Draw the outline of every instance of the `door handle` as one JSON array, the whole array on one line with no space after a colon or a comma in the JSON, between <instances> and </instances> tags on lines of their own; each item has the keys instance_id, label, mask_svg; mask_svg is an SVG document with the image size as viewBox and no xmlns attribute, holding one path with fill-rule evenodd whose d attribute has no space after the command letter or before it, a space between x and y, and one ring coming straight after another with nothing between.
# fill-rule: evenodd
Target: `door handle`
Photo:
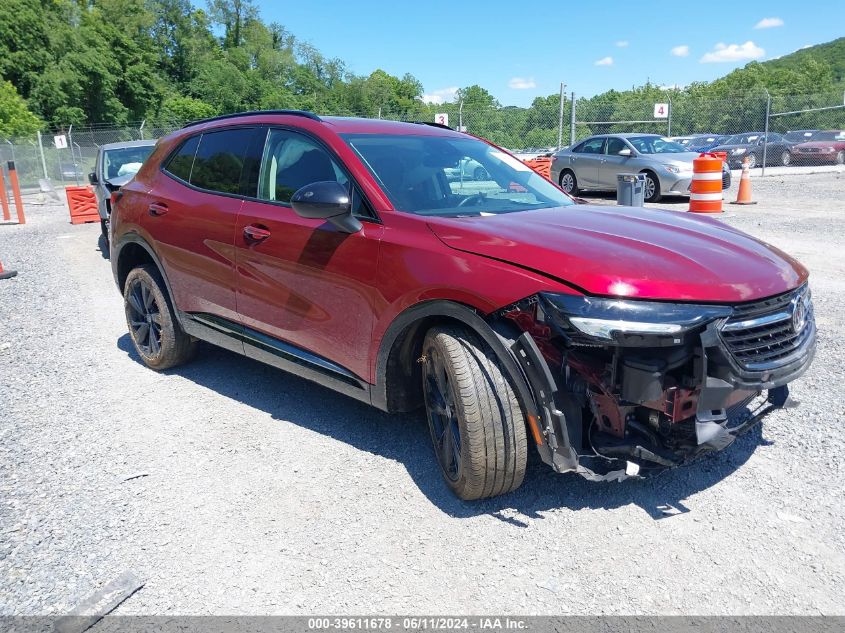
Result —
<instances>
[{"instance_id":1,"label":"door handle","mask_svg":"<svg viewBox=\"0 0 845 633\"><path fill-rule=\"evenodd\" d=\"M159 203L153 203L149 205L149 211L150 215L155 216L160 216L164 215L168 212L168 208L165 204Z\"/></svg>"},{"instance_id":2,"label":"door handle","mask_svg":"<svg viewBox=\"0 0 845 633\"><path fill-rule=\"evenodd\" d=\"M256 243L262 242L270 237L271 233L267 228L256 225L248 225L243 230L244 237L247 242Z\"/></svg>"}]
</instances>

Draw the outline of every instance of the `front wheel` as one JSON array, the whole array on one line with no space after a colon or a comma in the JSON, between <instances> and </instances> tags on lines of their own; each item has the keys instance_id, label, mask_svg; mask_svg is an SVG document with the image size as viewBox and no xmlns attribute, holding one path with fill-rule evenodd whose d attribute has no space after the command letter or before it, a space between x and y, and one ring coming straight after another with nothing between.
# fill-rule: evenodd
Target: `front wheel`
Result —
<instances>
[{"instance_id":1,"label":"front wheel","mask_svg":"<svg viewBox=\"0 0 845 633\"><path fill-rule=\"evenodd\" d=\"M783 151L781 155L781 165L784 166L789 166L791 163L791 156L789 152L790 151Z\"/></svg>"},{"instance_id":2,"label":"front wheel","mask_svg":"<svg viewBox=\"0 0 845 633\"><path fill-rule=\"evenodd\" d=\"M659 180L657 178L652 172L645 172L644 195L645 202L658 202L662 197Z\"/></svg>"},{"instance_id":3,"label":"front wheel","mask_svg":"<svg viewBox=\"0 0 845 633\"><path fill-rule=\"evenodd\" d=\"M522 411L515 394L493 351L466 328L457 325L432 328L426 335L423 347L423 392L431 436L440 470L449 488L461 499L472 500L504 494L520 487L525 474L527 455L526 427Z\"/></svg>"},{"instance_id":4,"label":"front wheel","mask_svg":"<svg viewBox=\"0 0 845 633\"><path fill-rule=\"evenodd\" d=\"M757 160L756 155L752 153L748 157L747 164L749 169L754 169L757 165Z\"/></svg>"},{"instance_id":5,"label":"front wheel","mask_svg":"<svg viewBox=\"0 0 845 633\"><path fill-rule=\"evenodd\" d=\"M485 181L489 179L487 172L483 167L478 167L474 169L473 177L475 181Z\"/></svg>"},{"instance_id":6,"label":"front wheel","mask_svg":"<svg viewBox=\"0 0 845 633\"><path fill-rule=\"evenodd\" d=\"M841 165L845 164L845 150L841 150L837 153L835 161L837 165Z\"/></svg>"}]
</instances>

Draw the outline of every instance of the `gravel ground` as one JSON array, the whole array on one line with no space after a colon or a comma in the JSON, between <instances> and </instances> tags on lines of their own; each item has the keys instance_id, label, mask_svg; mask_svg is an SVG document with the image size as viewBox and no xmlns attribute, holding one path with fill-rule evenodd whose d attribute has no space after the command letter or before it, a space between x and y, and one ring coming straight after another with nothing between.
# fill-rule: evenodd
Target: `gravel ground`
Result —
<instances>
[{"instance_id":1,"label":"gravel ground","mask_svg":"<svg viewBox=\"0 0 845 633\"><path fill-rule=\"evenodd\" d=\"M845 177L841 172L754 180L755 207L728 207L724 220L790 252L810 267L820 338L816 364L792 389L800 407L777 412L728 450L698 464L645 481L593 485L574 475L556 475L541 464L532 465L523 488L505 497L465 504L452 497L438 475L422 416L391 417L298 378L206 345L195 363L160 375L144 368L132 350L108 264L98 247L98 225L70 226L64 206L30 204L27 226L0 226L0 256L5 267L20 270L18 278L0 282L0 614L60 614L128 568L147 584L116 610L122 614L499 613L540 614L845 614L845 507L842 482L845 471L845 237ZM687 202L667 200L663 206L683 210Z\"/></svg>"}]
</instances>

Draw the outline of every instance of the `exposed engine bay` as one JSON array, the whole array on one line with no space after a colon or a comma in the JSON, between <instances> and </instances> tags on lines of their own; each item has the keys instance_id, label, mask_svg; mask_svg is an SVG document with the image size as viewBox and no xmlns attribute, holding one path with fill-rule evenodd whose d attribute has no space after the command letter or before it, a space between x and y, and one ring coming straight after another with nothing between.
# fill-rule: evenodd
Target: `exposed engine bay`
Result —
<instances>
[{"instance_id":1,"label":"exposed engine bay","mask_svg":"<svg viewBox=\"0 0 845 633\"><path fill-rule=\"evenodd\" d=\"M497 316L515 325L522 334L511 346L538 403L539 419L529 419L541 456L559 472L575 471L593 480L619 480L682 465L704 453L727 448L739 435L759 422L765 413L787 403L789 383L803 373L812 361L815 347L815 329L810 292L808 286L769 299L732 306L695 305L539 294L499 311ZM765 400L769 405L752 415L746 405Z\"/></svg>"}]
</instances>

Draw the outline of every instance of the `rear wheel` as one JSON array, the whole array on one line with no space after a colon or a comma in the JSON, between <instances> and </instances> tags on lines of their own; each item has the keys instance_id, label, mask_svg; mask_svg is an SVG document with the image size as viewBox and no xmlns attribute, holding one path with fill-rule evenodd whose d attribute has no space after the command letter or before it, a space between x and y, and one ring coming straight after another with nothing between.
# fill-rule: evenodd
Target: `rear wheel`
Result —
<instances>
[{"instance_id":1,"label":"rear wheel","mask_svg":"<svg viewBox=\"0 0 845 633\"><path fill-rule=\"evenodd\" d=\"M423 348L423 391L429 426L437 460L447 485L460 499L471 500L508 493L520 486L525 474L527 455L526 429L523 414L514 392L494 353L468 329L457 326L432 328L426 335Z\"/></svg>"},{"instance_id":2,"label":"rear wheel","mask_svg":"<svg viewBox=\"0 0 845 633\"><path fill-rule=\"evenodd\" d=\"M475 181L485 181L489 179L487 172L483 167L476 167L473 173L473 177Z\"/></svg>"},{"instance_id":3,"label":"rear wheel","mask_svg":"<svg viewBox=\"0 0 845 633\"><path fill-rule=\"evenodd\" d=\"M166 289L159 273L153 266L144 266L133 269L127 277L124 289L125 312L130 335L136 350L145 364L154 370L164 370L186 362L194 355L198 343L183 331L174 316L165 294Z\"/></svg>"},{"instance_id":4,"label":"rear wheel","mask_svg":"<svg viewBox=\"0 0 845 633\"><path fill-rule=\"evenodd\" d=\"M789 151L784 150L781 155L781 165L785 166L789 166L791 163L791 155Z\"/></svg>"},{"instance_id":5,"label":"rear wheel","mask_svg":"<svg viewBox=\"0 0 845 633\"><path fill-rule=\"evenodd\" d=\"M579 191L578 189L576 176L571 170L567 169L561 173L559 183L562 189L568 194L574 196L578 195Z\"/></svg>"},{"instance_id":6,"label":"rear wheel","mask_svg":"<svg viewBox=\"0 0 845 633\"><path fill-rule=\"evenodd\" d=\"M644 195L645 202L658 202L662 197L659 180L653 172L645 172Z\"/></svg>"}]
</instances>

